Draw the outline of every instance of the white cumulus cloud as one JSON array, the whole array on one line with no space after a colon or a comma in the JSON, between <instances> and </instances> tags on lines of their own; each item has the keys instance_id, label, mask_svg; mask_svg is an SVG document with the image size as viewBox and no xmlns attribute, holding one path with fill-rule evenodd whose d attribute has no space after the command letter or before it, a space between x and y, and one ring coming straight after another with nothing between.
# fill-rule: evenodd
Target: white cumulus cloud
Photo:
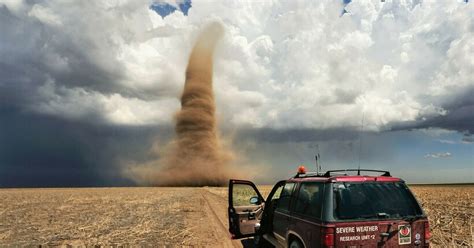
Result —
<instances>
[{"instance_id":1,"label":"white cumulus cloud","mask_svg":"<svg viewBox=\"0 0 474 248\"><path fill-rule=\"evenodd\" d=\"M33 3L0 0L2 18L10 21L11 30L6 28L1 37L0 55L7 58L4 64L24 70L24 83L38 96L29 108L44 113L72 118L80 118L93 110L103 121L127 125L171 125L173 113L180 107L178 99L183 83L187 57L199 28L209 20L218 20L224 24L227 33L216 52L215 69L215 89L218 105L219 116L223 125L254 128L299 129L358 128L363 114L368 131L388 130L396 123L410 122L445 116L451 112L445 106L459 95L474 88L474 64L473 5L455 1L443 2L393 1L353 1L345 7L350 13L341 16L342 4L336 1L193 1L187 17L178 10L163 18L149 8L150 1L108 1L78 2L48 1ZM31 61L26 65L19 63L26 60ZM21 27L24 33L15 32Z\"/></svg>"},{"instance_id":2,"label":"white cumulus cloud","mask_svg":"<svg viewBox=\"0 0 474 248\"><path fill-rule=\"evenodd\" d=\"M440 152L436 153L429 153L424 156L426 158L434 158L432 159L446 158L450 157L453 155L449 152Z\"/></svg>"}]
</instances>

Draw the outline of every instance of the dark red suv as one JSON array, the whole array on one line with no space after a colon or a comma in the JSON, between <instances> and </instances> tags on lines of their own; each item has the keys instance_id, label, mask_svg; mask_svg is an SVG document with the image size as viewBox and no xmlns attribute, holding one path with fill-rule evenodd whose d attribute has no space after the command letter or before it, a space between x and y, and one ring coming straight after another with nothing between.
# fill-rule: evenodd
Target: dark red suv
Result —
<instances>
[{"instance_id":1,"label":"dark red suv","mask_svg":"<svg viewBox=\"0 0 474 248\"><path fill-rule=\"evenodd\" d=\"M393 177L386 171L355 169L328 171L324 174L310 173L300 170L295 177L278 182L273 188L265 201L255 185L249 181L231 179L229 183L229 205L228 209L229 223L229 231L234 239L254 236L257 246L272 245L276 247L409 247L429 247L430 232L428 219L417 201L403 180Z\"/></svg>"}]
</instances>

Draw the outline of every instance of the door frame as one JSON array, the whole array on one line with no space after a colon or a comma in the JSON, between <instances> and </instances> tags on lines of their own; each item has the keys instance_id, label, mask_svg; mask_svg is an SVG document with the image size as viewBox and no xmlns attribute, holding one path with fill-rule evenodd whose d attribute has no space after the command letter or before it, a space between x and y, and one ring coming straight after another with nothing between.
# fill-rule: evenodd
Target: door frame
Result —
<instances>
[{"instance_id":1,"label":"door frame","mask_svg":"<svg viewBox=\"0 0 474 248\"><path fill-rule=\"evenodd\" d=\"M229 231L231 234L232 239L237 239L254 236L257 234L255 233L243 235L240 231L240 225L238 222L239 219L234 206L233 205L233 192L234 184L248 185L252 187L257 194L261 204L265 204L265 200L256 186L253 182L245 180L230 179L228 189L228 211Z\"/></svg>"}]
</instances>

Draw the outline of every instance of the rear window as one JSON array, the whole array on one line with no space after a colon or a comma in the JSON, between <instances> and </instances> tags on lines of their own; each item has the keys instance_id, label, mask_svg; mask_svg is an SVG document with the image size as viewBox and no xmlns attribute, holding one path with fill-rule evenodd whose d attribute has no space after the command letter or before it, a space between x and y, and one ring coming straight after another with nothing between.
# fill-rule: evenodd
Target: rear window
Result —
<instances>
[{"instance_id":1,"label":"rear window","mask_svg":"<svg viewBox=\"0 0 474 248\"><path fill-rule=\"evenodd\" d=\"M334 183L334 195L335 201L334 218L341 220L379 219L387 218L394 219L421 215L422 211L415 199L404 183L400 182L390 182L384 183L376 182L354 183L343 182L345 183Z\"/></svg>"}]
</instances>

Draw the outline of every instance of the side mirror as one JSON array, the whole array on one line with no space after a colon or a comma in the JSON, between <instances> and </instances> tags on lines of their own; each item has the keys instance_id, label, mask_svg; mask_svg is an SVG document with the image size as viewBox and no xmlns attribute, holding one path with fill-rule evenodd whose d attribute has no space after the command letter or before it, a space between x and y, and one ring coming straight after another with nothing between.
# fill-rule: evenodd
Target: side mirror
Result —
<instances>
[{"instance_id":1,"label":"side mirror","mask_svg":"<svg viewBox=\"0 0 474 248\"><path fill-rule=\"evenodd\" d=\"M255 196L251 197L249 201L251 203L249 204L256 205L260 204L260 200L258 196Z\"/></svg>"}]
</instances>

